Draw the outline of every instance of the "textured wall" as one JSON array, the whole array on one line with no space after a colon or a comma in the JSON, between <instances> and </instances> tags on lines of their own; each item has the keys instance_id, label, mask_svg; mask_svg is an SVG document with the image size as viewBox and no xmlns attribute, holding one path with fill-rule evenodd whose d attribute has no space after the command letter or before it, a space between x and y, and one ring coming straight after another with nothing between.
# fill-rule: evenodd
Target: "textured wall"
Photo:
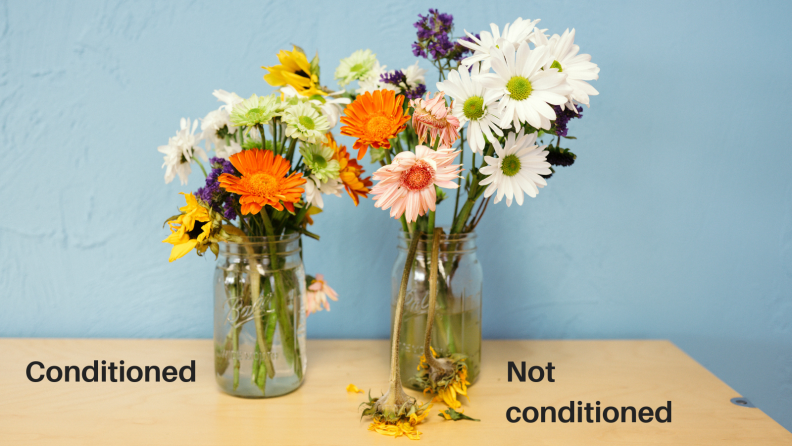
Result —
<instances>
[{"instance_id":1,"label":"textured wall","mask_svg":"<svg viewBox=\"0 0 792 446\"><path fill-rule=\"evenodd\" d=\"M556 175L539 196L522 207L493 206L479 228L485 283L484 334L494 338L668 338L785 426L792 430L792 182L788 173L792 158L786 134L790 120L789 3L517 1L484 2L440 1L435 5L455 15L458 30L485 30L491 20L501 25L518 17L537 18L554 32L576 26L580 45L602 69L593 106L572 128L579 162ZM0 206L0 335L78 337L210 337L212 259L190 256L170 265L161 222L180 202L178 182L164 186L157 147L174 134L181 116L197 118L218 106L210 92L218 87L244 95L269 92L258 66L275 62L275 52L294 43L321 54L327 84L338 60L364 44L392 69L414 62L410 51L415 15L429 7L417 1L288 3L238 1L231 11L216 2L68 2L0 1ZM342 297L331 312L310 317L310 337L387 337L390 272L395 255L396 223L367 200L355 209L350 200L331 198L315 229L324 241L305 243L307 270L324 273ZM190 190L200 185L200 172L191 177Z\"/></svg>"}]
</instances>

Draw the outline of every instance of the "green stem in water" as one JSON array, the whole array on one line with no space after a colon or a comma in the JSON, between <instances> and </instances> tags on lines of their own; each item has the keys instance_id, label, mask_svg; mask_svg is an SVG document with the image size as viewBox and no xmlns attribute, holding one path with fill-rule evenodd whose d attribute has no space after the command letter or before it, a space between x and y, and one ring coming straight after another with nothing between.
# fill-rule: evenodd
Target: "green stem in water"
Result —
<instances>
[{"instance_id":1,"label":"green stem in water","mask_svg":"<svg viewBox=\"0 0 792 446\"><path fill-rule=\"evenodd\" d=\"M440 239L443 232L442 228L435 228L433 231L433 238L431 258L430 283L430 290L429 303L424 344L424 356L429 366L439 370L440 365L431 353L430 342L431 344L431 335L435 314L435 310L437 298L438 286L438 270Z\"/></svg>"},{"instance_id":2,"label":"green stem in water","mask_svg":"<svg viewBox=\"0 0 792 446\"><path fill-rule=\"evenodd\" d=\"M255 127L257 127L261 136L261 139L262 149L265 150L267 149L264 128L262 124L259 124ZM277 148L273 147L273 151Z\"/></svg>"},{"instance_id":3,"label":"green stem in water","mask_svg":"<svg viewBox=\"0 0 792 446\"><path fill-rule=\"evenodd\" d=\"M389 394L392 395L399 390L403 391L400 373L398 353L399 349L404 303L408 284L413 264L415 260L417 249L420 239L419 235L415 234L412 238L409 248L401 281L395 314L393 329L391 351L391 366L389 382L390 387Z\"/></svg>"}]
</instances>

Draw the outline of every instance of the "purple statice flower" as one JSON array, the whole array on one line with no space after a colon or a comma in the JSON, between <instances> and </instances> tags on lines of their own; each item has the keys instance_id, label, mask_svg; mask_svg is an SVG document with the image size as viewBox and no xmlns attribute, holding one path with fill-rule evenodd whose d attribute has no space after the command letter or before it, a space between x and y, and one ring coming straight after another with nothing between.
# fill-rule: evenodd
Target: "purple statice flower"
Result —
<instances>
[{"instance_id":1,"label":"purple statice flower","mask_svg":"<svg viewBox=\"0 0 792 446\"><path fill-rule=\"evenodd\" d=\"M399 88L401 93L408 99L416 99L422 96L426 93L426 86L423 84L417 84L415 87L411 88L407 81L406 74L401 70L396 70L395 72L389 73L387 72L381 75L380 80L381 82L393 85Z\"/></svg>"},{"instance_id":2,"label":"purple statice flower","mask_svg":"<svg viewBox=\"0 0 792 446\"><path fill-rule=\"evenodd\" d=\"M451 14L441 13L435 9L429 9L429 13L425 16L419 14L419 21L413 24L417 31L417 41L412 44L413 54L417 57L431 58L436 61L450 56L454 58L453 52L463 52L457 48L459 45L451 40L452 39L449 35L453 29L453 17Z\"/></svg>"},{"instance_id":3,"label":"purple statice flower","mask_svg":"<svg viewBox=\"0 0 792 446\"><path fill-rule=\"evenodd\" d=\"M568 133L568 122L574 118L581 118L583 109L579 105L575 105L577 113L574 111L567 108L562 111L560 106L552 105L556 115L555 126L555 134L559 136L566 137Z\"/></svg>"},{"instance_id":4,"label":"purple statice flower","mask_svg":"<svg viewBox=\"0 0 792 446\"><path fill-rule=\"evenodd\" d=\"M216 212L224 214L229 220L233 220L236 216L233 205L234 200L231 194L223 190L220 186L218 179L223 173L236 174L236 170L229 161L218 157L212 157L210 163L212 168L211 172L207 175L205 186L200 188L196 192L197 198L204 202Z\"/></svg>"},{"instance_id":5,"label":"purple statice flower","mask_svg":"<svg viewBox=\"0 0 792 446\"><path fill-rule=\"evenodd\" d=\"M423 96L426 92L426 88L425 84L418 84L415 88L401 91L408 100L417 99Z\"/></svg>"},{"instance_id":6,"label":"purple statice flower","mask_svg":"<svg viewBox=\"0 0 792 446\"><path fill-rule=\"evenodd\" d=\"M402 86L407 84L407 80L406 76L402 70L397 70L392 73L385 72L387 73L382 74L380 80L381 82L391 84L402 88Z\"/></svg>"}]
</instances>

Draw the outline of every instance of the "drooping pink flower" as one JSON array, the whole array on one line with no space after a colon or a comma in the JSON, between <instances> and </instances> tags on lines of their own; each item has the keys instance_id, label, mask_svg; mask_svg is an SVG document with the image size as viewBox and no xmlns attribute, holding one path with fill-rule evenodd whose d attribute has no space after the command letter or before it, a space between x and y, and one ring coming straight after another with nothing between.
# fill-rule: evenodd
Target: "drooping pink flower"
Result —
<instances>
[{"instance_id":1,"label":"drooping pink flower","mask_svg":"<svg viewBox=\"0 0 792 446\"><path fill-rule=\"evenodd\" d=\"M431 92L427 94L425 99L418 98L410 101L410 105L414 110L412 118L412 124L419 138L419 144L423 144L427 139L427 135L431 146L434 146L436 139L439 135L442 146L450 147L459 137L459 131L460 123L458 119L451 114L453 106L453 102L447 108L444 97L445 92L438 92L434 97L430 99Z\"/></svg>"},{"instance_id":2,"label":"drooping pink flower","mask_svg":"<svg viewBox=\"0 0 792 446\"><path fill-rule=\"evenodd\" d=\"M324 309L330 312L330 306L328 300L338 301L338 294L325 282L322 274L317 274L312 282L307 288L306 293L306 316Z\"/></svg>"},{"instance_id":3,"label":"drooping pink flower","mask_svg":"<svg viewBox=\"0 0 792 446\"><path fill-rule=\"evenodd\" d=\"M459 187L453 180L459 177L461 166L451 164L460 152L444 146L435 151L426 146L418 145L415 153L406 151L401 152L394 158L392 163L382 167L373 174L373 179L380 181L370 190L374 197L376 207L384 209L391 209L390 216L397 219L406 213L406 221L412 222L430 210L435 211L436 199L435 185L442 188L454 189Z\"/></svg>"}]
</instances>

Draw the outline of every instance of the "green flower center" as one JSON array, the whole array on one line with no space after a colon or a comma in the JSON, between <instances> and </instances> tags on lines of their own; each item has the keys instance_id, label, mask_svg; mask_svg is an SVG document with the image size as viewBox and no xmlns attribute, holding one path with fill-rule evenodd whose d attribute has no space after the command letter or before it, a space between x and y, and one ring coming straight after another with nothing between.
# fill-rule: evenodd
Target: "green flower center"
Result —
<instances>
[{"instance_id":1,"label":"green flower center","mask_svg":"<svg viewBox=\"0 0 792 446\"><path fill-rule=\"evenodd\" d=\"M304 127L309 130L313 130L315 128L315 124L313 120L310 117L306 116L300 116L299 119L299 123Z\"/></svg>"},{"instance_id":2,"label":"green flower center","mask_svg":"<svg viewBox=\"0 0 792 446\"><path fill-rule=\"evenodd\" d=\"M349 68L350 72L355 73L357 73L364 70L364 65L360 63L356 63L358 64L355 64Z\"/></svg>"},{"instance_id":3,"label":"green flower center","mask_svg":"<svg viewBox=\"0 0 792 446\"><path fill-rule=\"evenodd\" d=\"M255 122L260 121L263 115L263 110L262 110L258 108L251 108L245 115L248 120L252 122Z\"/></svg>"},{"instance_id":4,"label":"green flower center","mask_svg":"<svg viewBox=\"0 0 792 446\"><path fill-rule=\"evenodd\" d=\"M561 64L556 60L554 60L550 67L550 68L554 68L558 69L559 72L563 72L563 70Z\"/></svg>"},{"instance_id":5,"label":"green flower center","mask_svg":"<svg viewBox=\"0 0 792 446\"><path fill-rule=\"evenodd\" d=\"M521 166L521 161L516 155L512 154L504 157L501 163L501 169L504 175L511 177L519 173Z\"/></svg>"},{"instance_id":6,"label":"green flower center","mask_svg":"<svg viewBox=\"0 0 792 446\"><path fill-rule=\"evenodd\" d=\"M507 82L506 87L512 98L516 100L521 101L527 99L530 95L532 91L532 87L530 81L524 77L520 76L514 76Z\"/></svg>"},{"instance_id":7,"label":"green flower center","mask_svg":"<svg viewBox=\"0 0 792 446\"><path fill-rule=\"evenodd\" d=\"M463 112L466 117L471 120L476 120L482 117L484 113L483 102L483 98L478 96L472 96L464 102L463 108Z\"/></svg>"},{"instance_id":8,"label":"green flower center","mask_svg":"<svg viewBox=\"0 0 792 446\"><path fill-rule=\"evenodd\" d=\"M317 169L323 169L327 167L327 160L325 160L322 156L318 155L316 155L314 159L314 164Z\"/></svg>"}]
</instances>

